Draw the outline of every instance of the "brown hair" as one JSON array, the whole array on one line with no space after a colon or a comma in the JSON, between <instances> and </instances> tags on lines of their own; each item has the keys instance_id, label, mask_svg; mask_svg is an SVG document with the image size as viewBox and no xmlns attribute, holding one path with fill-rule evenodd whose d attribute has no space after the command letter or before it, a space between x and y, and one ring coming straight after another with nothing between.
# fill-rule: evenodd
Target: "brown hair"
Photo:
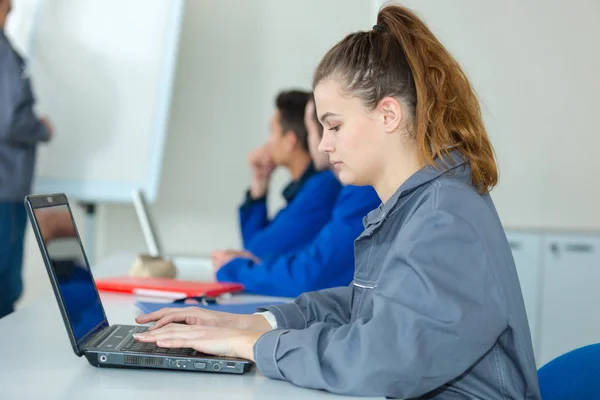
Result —
<instances>
[{"instance_id":1,"label":"brown hair","mask_svg":"<svg viewBox=\"0 0 600 400\"><path fill-rule=\"evenodd\" d=\"M382 98L391 96L399 100L408 113L409 133L416 141L419 159L422 165L434 165L434 159L453 160L447 155L456 148L470 163L472 171L472 183L481 193L486 193L498 183L498 173L493 150L483 122L478 99L460 66L419 17L407 8L395 5L383 7L379 12L376 25L372 31L353 33L334 46L322 59L314 74L313 89L323 80L334 77L344 83L348 92L360 98L368 109L374 109Z\"/></svg>"}]
</instances>

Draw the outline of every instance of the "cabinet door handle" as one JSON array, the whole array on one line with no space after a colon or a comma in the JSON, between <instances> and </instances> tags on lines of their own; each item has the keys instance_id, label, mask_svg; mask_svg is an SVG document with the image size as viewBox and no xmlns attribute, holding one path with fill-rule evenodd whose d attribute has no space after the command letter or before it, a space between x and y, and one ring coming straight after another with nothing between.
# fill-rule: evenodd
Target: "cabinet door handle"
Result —
<instances>
[{"instance_id":1,"label":"cabinet door handle","mask_svg":"<svg viewBox=\"0 0 600 400\"><path fill-rule=\"evenodd\" d=\"M516 250L520 250L523 246L522 242L512 240L514 241L509 241L509 246L513 251Z\"/></svg>"},{"instance_id":2,"label":"cabinet door handle","mask_svg":"<svg viewBox=\"0 0 600 400\"><path fill-rule=\"evenodd\" d=\"M584 243L570 243L572 244L568 244L564 247L566 252L577 253L593 253L594 249L593 245L588 244Z\"/></svg>"}]
</instances>

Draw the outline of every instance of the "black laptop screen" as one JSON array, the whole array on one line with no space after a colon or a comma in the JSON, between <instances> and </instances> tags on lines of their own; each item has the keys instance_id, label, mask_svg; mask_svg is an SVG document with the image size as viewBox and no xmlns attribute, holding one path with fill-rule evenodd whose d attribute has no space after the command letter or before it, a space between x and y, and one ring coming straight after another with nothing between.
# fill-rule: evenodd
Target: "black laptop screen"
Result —
<instances>
[{"instance_id":1,"label":"black laptop screen","mask_svg":"<svg viewBox=\"0 0 600 400\"><path fill-rule=\"evenodd\" d=\"M51 269L52 269L58 285L62 302L66 310L71 327L78 344L87 333L102 325L108 325L86 259L67 205L59 205L52 207L38 208L34 209L35 216L49 259Z\"/></svg>"}]
</instances>

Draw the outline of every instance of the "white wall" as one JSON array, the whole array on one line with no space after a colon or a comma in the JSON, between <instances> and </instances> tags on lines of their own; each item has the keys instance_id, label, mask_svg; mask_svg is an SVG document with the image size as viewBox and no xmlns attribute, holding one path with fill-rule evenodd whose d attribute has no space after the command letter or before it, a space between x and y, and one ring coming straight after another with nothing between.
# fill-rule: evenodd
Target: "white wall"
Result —
<instances>
[{"instance_id":1,"label":"white wall","mask_svg":"<svg viewBox=\"0 0 600 400\"><path fill-rule=\"evenodd\" d=\"M497 154L500 170L500 185L491 193L505 226L517 228L600 230L600 213L598 207L600 188L598 181L600 138L597 121L600 104L600 51L600 2L593 0L577 0L567 3L561 0L527 1L518 0L496 1L466 0L440 1L407 0L402 3L416 10L445 45L463 65L482 101L485 121Z\"/></svg>"}]
</instances>

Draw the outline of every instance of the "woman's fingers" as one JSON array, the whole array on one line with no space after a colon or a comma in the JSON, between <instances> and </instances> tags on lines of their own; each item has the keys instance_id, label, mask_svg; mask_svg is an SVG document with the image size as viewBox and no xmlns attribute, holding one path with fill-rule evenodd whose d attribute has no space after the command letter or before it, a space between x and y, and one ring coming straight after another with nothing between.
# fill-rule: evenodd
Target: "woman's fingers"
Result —
<instances>
[{"instance_id":1,"label":"woman's fingers","mask_svg":"<svg viewBox=\"0 0 600 400\"><path fill-rule=\"evenodd\" d=\"M155 321L154 325L148 329L149 331L154 330L173 322L184 322L187 324L194 324L198 323L198 318L191 313L199 311L193 307L189 307L183 309L165 308L152 313L140 316L136 318L136 323L142 324Z\"/></svg>"},{"instance_id":2,"label":"woman's fingers","mask_svg":"<svg viewBox=\"0 0 600 400\"><path fill-rule=\"evenodd\" d=\"M170 325L153 331L149 331L145 333L134 334L134 339L145 342L155 342L159 340L166 339L191 339L203 336L200 330L189 329L193 327L183 325L179 326L174 325Z\"/></svg>"},{"instance_id":3,"label":"woman's fingers","mask_svg":"<svg viewBox=\"0 0 600 400\"><path fill-rule=\"evenodd\" d=\"M163 317L169 313L173 311L173 309L171 308L163 308L163 309L148 314L137 316L136 320L137 323L142 324L150 322L155 321Z\"/></svg>"},{"instance_id":4,"label":"woman's fingers","mask_svg":"<svg viewBox=\"0 0 600 400\"><path fill-rule=\"evenodd\" d=\"M162 339L156 342L157 346L165 348L194 348L195 345L197 345L196 341L188 339Z\"/></svg>"}]
</instances>

